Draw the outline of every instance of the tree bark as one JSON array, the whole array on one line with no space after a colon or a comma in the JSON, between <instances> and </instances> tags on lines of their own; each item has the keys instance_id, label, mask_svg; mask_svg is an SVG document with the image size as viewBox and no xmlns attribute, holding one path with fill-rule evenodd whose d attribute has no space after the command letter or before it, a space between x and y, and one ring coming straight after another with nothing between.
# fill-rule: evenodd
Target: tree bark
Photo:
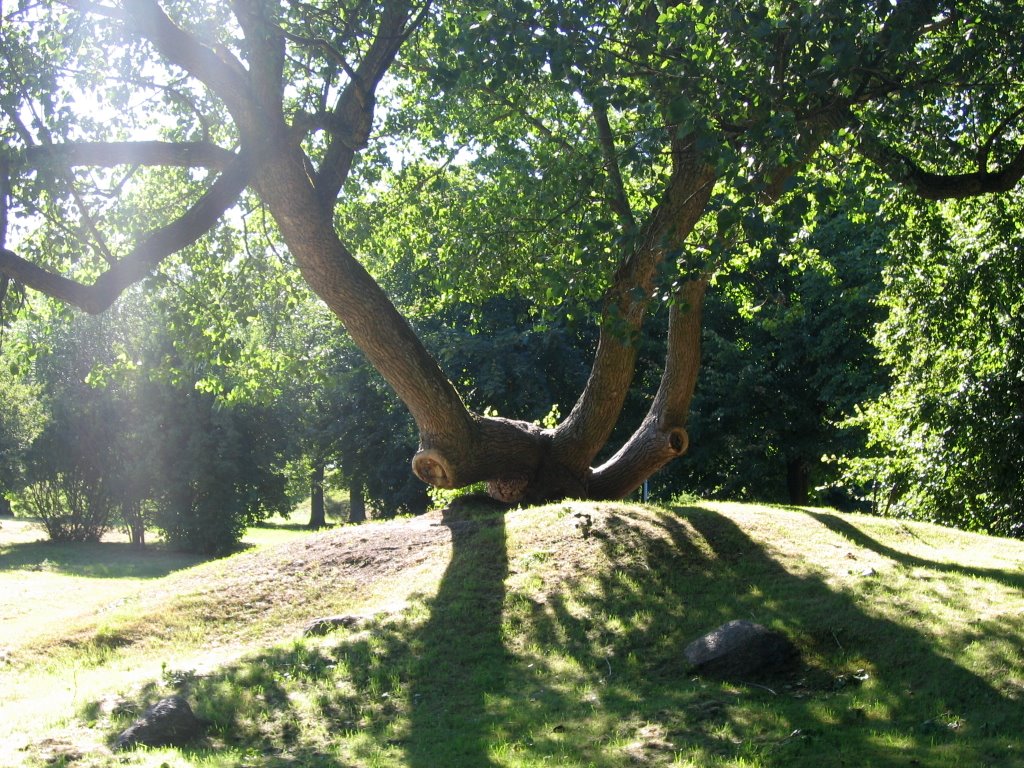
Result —
<instances>
[{"instance_id":1,"label":"tree bark","mask_svg":"<svg viewBox=\"0 0 1024 768\"><path fill-rule=\"evenodd\" d=\"M366 508L362 481L354 478L349 482L349 513L348 522L353 523L361 523L366 521Z\"/></svg>"},{"instance_id":2,"label":"tree bark","mask_svg":"<svg viewBox=\"0 0 1024 768\"><path fill-rule=\"evenodd\" d=\"M594 470L590 490L591 498L622 498L637 489L651 475L672 460L684 454L689 447L689 438L685 428L700 366L700 359L703 301L707 285L705 278L687 282L679 292L670 310L669 329L665 367L659 387L647 415L640 426L622 448L604 464Z\"/></svg>"},{"instance_id":3,"label":"tree bark","mask_svg":"<svg viewBox=\"0 0 1024 768\"><path fill-rule=\"evenodd\" d=\"M558 461L581 476L586 474L594 457L606 444L617 422L634 376L637 351L635 338L640 332L653 291L656 272L668 254L678 251L703 214L710 198L715 177L714 169L701 160L692 137L672 141L673 170L663 198L652 214L634 248L617 271L605 300L599 342L590 376L583 392L570 413L555 431L553 449Z\"/></svg>"},{"instance_id":4,"label":"tree bark","mask_svg":"<svg viewBox=\"0 0 1024 768\"><path fill-rule=\"evenodd\" d=\"M326 527L325 501L324 494L324 482L325 470L323 461L316 460L311 471L310 482L311 486L310 509L310 518L306 527L314 531Z\"/></svg>"},{"instance_id":5,"label":"tree bark","mask_svg":"<svg viewBox=\"0 0 1024 768\"><path fill-rule=\"evenodd\" d=\"M786 465L787 473L787 487L790 505L798 506L806 506L809 502L810 467L807 461L801 457L795 457L788 460Z\"/></svg>"}]
</instances>

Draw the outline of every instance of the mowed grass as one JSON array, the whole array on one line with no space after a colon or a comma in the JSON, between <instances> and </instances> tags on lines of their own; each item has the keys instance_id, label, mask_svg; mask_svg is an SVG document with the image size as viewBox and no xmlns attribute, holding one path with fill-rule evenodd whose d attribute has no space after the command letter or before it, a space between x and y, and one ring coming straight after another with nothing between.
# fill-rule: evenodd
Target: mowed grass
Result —
<instances>
[{"instance_id":1,"label":"mowed grass","mask_svg":"<svg viewBox=\"0 0 1024 768\"><path fill-rule=\"evenodd\" d=\"M723 504L669 507L571 503L506 513L469 511L306 534L225 560L103 577L0 566L0 605L7 606L7 579L58 578L48 589L86 577L124 591L121 605L42 628L31 644L14 644L0 673L0 765L131 766L630 766L1024 766L1024 542L983 537L927 525L814 510ZM774 680L719 682L690 675L683 658L685 643L727 620L749 618L787 633L803 650L804 664L796 675ZM108 744L148 704L169 693L183 693L208 724L206 738L184 751L167 748L112 754ZM333 612L357 616L356 624L321 637L302 637L304 622Z\"/></svg>"}]
</instances>

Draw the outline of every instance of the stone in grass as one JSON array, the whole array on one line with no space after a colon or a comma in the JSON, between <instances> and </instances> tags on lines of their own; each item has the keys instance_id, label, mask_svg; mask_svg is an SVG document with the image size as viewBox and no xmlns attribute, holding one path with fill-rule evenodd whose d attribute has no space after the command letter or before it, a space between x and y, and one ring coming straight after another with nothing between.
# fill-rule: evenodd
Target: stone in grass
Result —
<instances>
[{"instance_id":1,"label":"stone in grass","mask_svg":"<svg viewBox=\"0 0 1024 768\"><path fill-rule=\"evenodd\" d=\"M360 617L348 615L342 615L340 616L322 617L314 620L307 624L303 631L303 635L308 637L313 636L322 636L340 628L353 629L360 625L361 620Z\"/></svg>"},{"instance_id":2,"label":"stone in grass","mask_svg":"<svg viewBox=\"0 0 1024 768\"><path fill-rule=\"evenodd\" d=\"M202 736L203 724L194 714L187 701L182 696L173 696L162 699L146 709L142 716L118 736L114 745L114 750L130 749L136 746L182 746Z\"/></svg>"},{"instance_id":3,"label":"stone in grass","mask_svg":"<svg viewBox=\"0 0 1024 768\"><path fill-rule=\"evenodd\" d=\"M733 619L690 643L685 648L684 653L692 672L705 676L741 682L745 680L774 678L792 672L799 662L800 651L785 635L749 621Z\"/></svg>"}]
</instances>

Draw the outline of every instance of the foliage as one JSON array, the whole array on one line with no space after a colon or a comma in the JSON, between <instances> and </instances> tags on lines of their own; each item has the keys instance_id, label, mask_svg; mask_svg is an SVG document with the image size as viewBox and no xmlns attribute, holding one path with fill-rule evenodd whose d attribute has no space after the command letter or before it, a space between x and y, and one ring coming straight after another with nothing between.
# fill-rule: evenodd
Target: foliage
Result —
<instances>
[{"instance_id":1,"label":"foliage","mask_svg":"<svg viewBox=\"0 0 1024 768\"><path fill-rule=\"evenodd\" d=\"M725 286L728 303L748 315L768 290L786 299L762 306L758 324L712 336L729 370L744 367L731 350L764 350L745 373L754 395L782 389L774 408L751 409L762 434L737 437L742 449L758 446L790 467L790 498L803 500L815 454L835 448L820 429L846 414L865 382L834 375L863 352L806 359L807 338L827 329L811 320L820 294L843 289L845 266L822 246L798 291L784 256L794 235L816 237L809 213L821 186L854 172L857 206L886 195L879 179L862 177L858 160L871 161L891 183L935 200L1011 191L1023 178L1021 48L1007 31L1020 25L1020 4L998 0L919 0L870 4L760 0L669 5L473 0L442 6L405 0L344 6L335 2L210 4L140 0L115 7L92 4L8 8L0 51L4 194L0 260L3 276L98 313L147 274L191 293L179 314L167 311L182 367L167 375L224 403L268 403L293 391L273 316L309 310L308 296L293 291L292 258L310 287L345 324L354 344L409 409L420 433L412 468L425 483L451 489L483 481L506 501L621 497L684 452L700 330L679 302L685 292L696 308L709 279ZM432 355L425 342L432 315L459 314L471 338L481 326L465 303L513 322L568 329L549 349L573 349L558 395L521 410L493 386L529 384L499 366L467 373L454 354ZM353 373L351 409L377 408L380 429L337 431L311 407L302 431L309 449L292 464L323 467L331 451L345 452L357 491L372 485L381 433L392 432L403 449L415 442L372 376ZM671 323L662 376L636 367L646 358L645 318ZM576 377L578 341L598 336L593 367L574 404L563 402L562 384ZM329 359L331 335L318 348L313 391L344 378ZM533 423L554 403L566 416L542 430ZM774 258L783 268L756 285L757 272ZM501 400L521 419L503 418L487 400ZM496 302L523 299L529 309L503 312ZM970 400L983 411L984 382ZM440 355L459 381L451 382L437 361ZM625 444L609 458L611 434ZM380 497L399 492L379 482Z\"/></svg>"},{"instance_id":2,"label":"foliage","mask_svg":"<svg viewBox=\"0 0 1024 768\"><path fill-rule=\"evenodd\" d=\"M668 477L656 480L655 488L682 489L707 497L807 504L812 498L831 505L849 503L851 494L840 486L838 469L829 456L858 454L864 447L864 433L840 427L859 403L878 394L886 379L869 341L875 324L885 315L876 302L892 221L855 198L856 192L849 188L844 195L819 200L802 227L786 236L790 222L775 223L774 229L750 255L743 269L721 277L706 304L702 372L689 424L693 445L689 458Z\"/></svg>"},{"instance_id":3,"label":"foliage","mask_svg":"<svg viewBox=\"0 0 1024 768\"><path fill-rule=\"evenodd\" d=\"M276 420L276 414L269 408L237 406L229 408L218 405L213 395L158 386L146 389L152 423L148 447L150 460L155 465L154 490L157 502L152 521L170 545L189 552L212 555L224 555L235 549L245 529L274 513L284 513L291 508L284 471L286 427Z\"/></svg>"},{"instance_id":4,"label":"foliage","mask_svg":"<svg viewBox=\"0 0 1024 768\"><path fill-rule=\"evenodd\" d=\"M25 459L29 446L45 425L45 415L34 387L15 374L6 364L8 360L0 355L0 392L4 393L0 401L0 500L7 493L19 490L26 473Z\"/></svg>"},{"instance_id":5,"label":"foliage","mask_svg":"<svg viewBox=\"0 0 1024 768\"><path fill-rule=\"evenodd\" d=\"M28 461L35 486L25 501L43 520L62 519L66 509L78 516L86 513L103 521L88 536L94 539L114 520L122 523L138 546L144 542L146 530L154 526L173 544L194 552L223 554L236 546L243 529L270 513L291 507L284 492L287 426L272 408L242 401L228 402L202 390L209 364L197 357L188 358L189 335L175 330L153 300L136 293L120 304L116 311L96 318L43 313L13 329L33 341L37 349L31 372L43 394L49 421L31 445Z\"/></svg>"},{"instance_id":6,"label":"foliage","mask_svg":"<svg viewBox=\"0 0 1024 768\"><path fill-rule=\"evenodd\" d=\"M869 429L874 454L848 462L849 473L873 491L872 501L879 512L914 517L1002 535L1024 536L1024 484L1024 327L1019 319L1024 315L1024 198L1017 194L1007 197L920 208L894 242L882 300L891 314L877 330L876 343L892 374L892 387L865 407L854 423Z\"/></svg>"},{"instance_id":7,"label":"foliage","mask_svg":"<svg viewBox=\"0 0 1024 768\"><path fill-rule=\"evenodd\" d=\"M114 523L111 506L99 487L83 476L74 466L39 480L21 490L17 498L23 511L38 519L52 542L98 542Z\"/></svg>"}]
</instances>

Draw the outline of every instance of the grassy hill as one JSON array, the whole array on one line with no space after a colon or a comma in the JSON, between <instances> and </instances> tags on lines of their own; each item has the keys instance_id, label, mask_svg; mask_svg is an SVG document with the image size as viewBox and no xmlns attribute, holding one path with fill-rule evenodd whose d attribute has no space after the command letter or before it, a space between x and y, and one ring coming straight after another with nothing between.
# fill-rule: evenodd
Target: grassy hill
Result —
<instances>
[{"instance_id":1,"label":"grassy hill","mask_svg":"<svg viewBox=\"0 0 1024 768\"><path fill-rule=\"evenodd\" d=\"M928 525L802 509L720 504L659 508L634 505L570 503L507 513L462 512L292 535L231 558L199 564L160 551L142 557L110 543L76 555L49 545L0 537L0 765L121 766L632 766L1024 766L1024 542L982 537ZM784 631L802 648L805 663L795 675L774 681L716 682L689 675L682 651L688 641L736 617ZM185 753L168 749L112 754L107 744L146 705L171 692L183 693L209 725L206 739ZM303 628L316 617L350 615L350 625L320 637L303 637Z\"/></svg>"}]
</instances>

